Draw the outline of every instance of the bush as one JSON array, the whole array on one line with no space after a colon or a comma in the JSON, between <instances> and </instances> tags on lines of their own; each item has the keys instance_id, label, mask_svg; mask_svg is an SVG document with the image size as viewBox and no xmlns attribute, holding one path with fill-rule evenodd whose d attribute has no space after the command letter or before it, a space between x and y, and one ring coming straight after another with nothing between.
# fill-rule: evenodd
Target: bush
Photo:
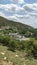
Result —
<instances>
[{"instance_id":1,"label":"bush","mask_svg":"<svg viewBox=\"0 0 37 65\"><path fill-rule=\"evenodd\" d=\"M4 36L0 35L0 43L2 43L2 44L7 46L8 45L10 40L9 36Z\"/></svg>"},{"instance_id":2,"label":"bush","mask_svg":"<svg viewBox=\"0 0 37 65\"><path fill-rule=\"evenodd\" d=\"M25 50L27 54L27 57L35 57L33 58L37 59L37 40L33 39L31 39L27 41L20 41L22 42L15 40L11 40L9 36L4 36L0 35L0 43L1 43L6 46L8 46L11 51L19 50L22 51L20 50Z\"/></svg>"},{"instance_id":3,"label":"bush","mask_svg":"<svg viewBox=\"0 0 37 65\"><path fill-rule=\"evenodd\" d=\"M9 42L9 48L11 51L15 51L16 47L16 45L15 40L14 42L13 40Z\"/></svg>"}]
</instances>

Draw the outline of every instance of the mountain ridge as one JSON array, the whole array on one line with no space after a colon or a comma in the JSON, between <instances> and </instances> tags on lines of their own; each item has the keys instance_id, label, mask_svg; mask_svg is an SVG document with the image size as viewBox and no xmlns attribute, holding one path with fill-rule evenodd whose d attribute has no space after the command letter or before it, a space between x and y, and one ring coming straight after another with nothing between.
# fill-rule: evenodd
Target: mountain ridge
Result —
<instances>
[{"instance_id":1,"label":"mountain ridge","mask_svg":"<svg viewBox=\"0 0 37 65\"><path fill-rule=\"evenodd\" d=\"M10 22L13 23L11 22L21 24L27 26L29 26L29 25L18 22L7 19L4 17L0 16L0 22L8 22L6 23ZM34 27L30 26L31 27L33 28Z\"/></svg>"},{"instance_id":2,"label":"mountain ridge","mask_svg":"<svg viewBox=\"0 0 37 65\"><path fill-rule=\"evenodd\" d=\"M13 31L17 31L16 32L18 31L20 33L21 32L22 33L28 31L30 31L31 32L34 28L28 25L24 24L14 21L12 21L0 16L0 27L5 26L10 26L12 28L13 26Z\"/></svg>"}]
</instances>

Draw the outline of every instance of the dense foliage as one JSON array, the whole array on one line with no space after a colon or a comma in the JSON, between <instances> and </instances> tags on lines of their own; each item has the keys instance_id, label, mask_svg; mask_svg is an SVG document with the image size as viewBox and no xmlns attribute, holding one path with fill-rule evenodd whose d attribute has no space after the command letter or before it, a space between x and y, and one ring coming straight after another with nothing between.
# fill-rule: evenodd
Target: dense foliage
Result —
<instances>
[{"instance_id":1,"label":"dense foliage","mask_svg":"<svg viewBox=\"0 0 37 65\"><path fill-rule=\"evenodd\" d=\"M34 29L33 27L19 23L14 22L6 19L2 17L0 17L0 29L3 29L1 30L0 31L0 44L5 45L3 46L8 46L8 49L12 51L17 51L15 50L23 51L24 50L26 54L26 57L35 57L33 58L37 59L37 29ZM18 34L23 35L27 37L30 37L30 39L25 41L14 40L10 38L8 34L10 33L20 33ZM8 27L9 25L9 29Z\"/></svg>"},{"instance_id":2,"label":"dense foliage","mask_svg":"<svg viewBox=\"0 0 37 65\"><path fill-rule=\"evenodd\" d=\"M21 34L25 34L28 30L30 33L33 29L33 27L20 23L8 20L2 17L0 17L0 29L2 27L3 29L3 25L5 27L6 25L6 27L10 26L9 30L12 30L14 32L19 32Z\"/></svg>"},{"instance_id":3,"label":"dense foliage","mask_svg":"<svg viewBox=\"0 0 37 65\"><path fill-rule=\"evenodd\" d=\"M37 40L33 39L31 39L28 41L22 41L20 42L19 40L15 40L15 41L10 39L9 36L4 36L0 35L0 43L3 45L8 46L8 49L12 51L16 51L17 50L21 51L24 50L26 54L26 57L35 57L33 58L37 59Z\"/></svg>"}]
</instances>

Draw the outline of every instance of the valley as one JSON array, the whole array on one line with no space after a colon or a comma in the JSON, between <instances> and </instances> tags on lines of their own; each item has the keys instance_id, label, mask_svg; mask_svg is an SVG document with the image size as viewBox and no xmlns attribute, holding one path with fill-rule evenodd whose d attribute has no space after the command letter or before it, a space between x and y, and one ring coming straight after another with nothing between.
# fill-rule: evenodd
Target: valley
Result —
<instances>
[{"instance_id":1,"label":"valley","mask_svg":"<svg viewBox=\"0 0 37 65\"><path fill-rule=\"evenodd\" d=\"M2 17L0 17L0 65L34 65L32 64L37 65L37 28L34 28L30 26L20 23L18 23L14 21L8 20Z\"/></svg>"}]
</instances>

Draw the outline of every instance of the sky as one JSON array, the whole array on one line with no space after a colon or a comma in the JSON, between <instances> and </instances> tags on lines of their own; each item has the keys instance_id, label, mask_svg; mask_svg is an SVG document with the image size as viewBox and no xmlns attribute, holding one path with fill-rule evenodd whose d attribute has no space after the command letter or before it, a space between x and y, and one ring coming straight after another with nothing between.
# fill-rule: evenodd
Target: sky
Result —
<instances>
[{"instance_id":1,"label":"sky","mask_svg":"<svg viewBox=\"0 0 37 65\"><path fill-rule=\"evenodd\" d=\"M26 24L34 27L37 28L37 0L0 0L0 16L2 16L8 19L12 20L23 23L24 24Z\"/></svg>"}]
</instances>

